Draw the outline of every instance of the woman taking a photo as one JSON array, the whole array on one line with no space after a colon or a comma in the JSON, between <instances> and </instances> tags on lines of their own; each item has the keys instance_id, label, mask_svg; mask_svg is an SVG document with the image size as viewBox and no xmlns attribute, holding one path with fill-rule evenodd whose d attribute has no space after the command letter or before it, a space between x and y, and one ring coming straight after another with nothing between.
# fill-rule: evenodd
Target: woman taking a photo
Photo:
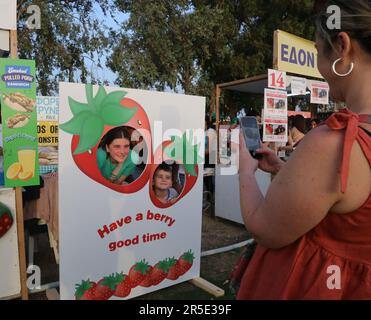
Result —
<instances>
[{"instance_id":1,"label":"woman taking a photo","mask_svg":"<svg viewBox=\"0 0 371 320\"><path fill-rule=\"evenodd\" d=\"M317 20L316 44L318 51L318 69L329 84L332 97L338 101L344 101L348 108L333 115L322 125L307 134L285 165L267 150L260 151L265 156L259 162L251 157L245 146L242 135L240 138L240 188L242 217L247 228L259 244L244 274L238 294L238 299L371 299L371 148L370 131L371 97L370 92L371 68L371 0L334 0L322 1ZM257 166L271 172L278 172L264 198L259 189L255 177ZM336 4L341 10L341 30L329 30L327 26L328 16L327 7Z\"/></svg>"}]
</instances>

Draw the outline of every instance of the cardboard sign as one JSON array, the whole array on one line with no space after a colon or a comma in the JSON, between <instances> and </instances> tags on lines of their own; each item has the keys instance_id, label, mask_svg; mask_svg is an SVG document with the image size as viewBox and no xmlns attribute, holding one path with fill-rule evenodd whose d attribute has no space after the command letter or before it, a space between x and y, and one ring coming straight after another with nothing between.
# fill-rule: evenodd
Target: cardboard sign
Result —
<instances>
[{"instance_id":1,"label":"cardboard sign","mask_svg":"<svg viewBox=\"0 0 371 320\"><path fill-rule=\"evenodd\" d=\"M0 3L0 29L11 30L16 30L17 28L17 0L1 0Z\"/></svg>"},{"instance_id":2,"label":"cardboard sign","mask_svg":"<svg viewBox=\"0 0 371 320\"><path fill-rule=\"evenodd\" d=\"M317 104L325 104L325 105L329 104L329 86L326 82L312 81L311 82L311 99L310 103Z\"/></svg>"},{"instance_id":3,"label":"cardboard sign","mask_svg":"<svg viewBox=\"0 0 371 320\"><path fill-rule=\"evenodd\" d=\"M5 187L31 186L39 184L38 147L37 132L36 97L35 66L35 62L30 60L0 59L0 81L2 125L4 156Z\"/></svg>"},{"instance_id":4,"label":"cardboard sign","mask_svg":"<svg viewBox=\"0 0 371 320\"><path fill-rule=\"evenodd\" d=\"M203 168L200 159L204 152L204 120L205 98L200 97L148 91L66 83L60 83L60 115L59 136L60 156L59 160L60 268L60 291L62 299L127 299L167 287L199 276L200 266ZM108 294L101 294L109 287ZM203 133L199 138L195 131Z\"/></svg>"},{"instance_id":5,"label":"cardboard sign","mask_svg":"<svg viewBox=\"0 0 371 320\"><path fill-rule=\"evenodd\" d=\"M286 80L286 72L280 71L278 70L268 69L268 87L270 88L282 90L286 90L287 83Z\"/></svg>"},{"instance_id":6,"label":"cardboard sign","mask_svg":"<svg viewBox=\"0 0 371 320\"><path fill-rule=\"evenodd\" d=\"M40 174L45 174L57 171L58 165L58 128L59 106L59 97L55 97L37 96L37 102L38 132L39 158Z\"/></svg>"}]
</instances>

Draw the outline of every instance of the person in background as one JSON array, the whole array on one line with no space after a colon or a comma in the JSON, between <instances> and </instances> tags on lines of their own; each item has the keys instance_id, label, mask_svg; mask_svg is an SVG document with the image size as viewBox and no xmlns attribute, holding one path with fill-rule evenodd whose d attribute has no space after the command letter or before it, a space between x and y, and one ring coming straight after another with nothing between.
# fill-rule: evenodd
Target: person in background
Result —
<instances>
[{"instance_id":1,"label":"person in background","mask_svg":"<svg viewBox=\"0 0 371 320\"><path fill-rule=\"evenodd\" d=\"M319 124L321 122L317 119L311 119L311 129L315 129Z\"/></svg>"},{"instance_id":2,"label":"person in background","mask_svg":"<svg viewBox=\"0 0 371 320\"><path fill-rule=\"evenodd\" d=\"M289 121L289 126L288 141L286 145L287 146L282 146L278 148L278 151L285 151L287 156L288 156L293 152L300 142L304 137L307 130L306 129L306 125L305 118L301 115L296 115L292 117L292 121L290 124L290 118ZM291 129L290 128L291 125Z\"/></svg>"},{"instance_id":3,"label":"person in background","mask_svg":"<svg viewBox=\"0 0 371 320\"><path fill-rule=\"evenodd\" d=\"M278 173L273 180L264 198L255 179L255 170L268 163L267 158L276 157L265 150L260 151L264 156L260 162L252 158L245 146L242 134L240 138L240 160L239 164L241 211L246 228L258 243L256 250L243 275L237 299L371 299L371 293L371 124L371 100L369 82L371 76L371 2L367 0L331 0L318 2L316 45L318 52L318 69L329 85L333 99L346 102L347 108L330 116L324 124L309 132L285 165L278 159L269 162L272 166L265 167L266 171ZM341 30L328 30L327 22L331 15L326 9L331 5L339 6L341 13Z\"/></svg>"}]
</instances>

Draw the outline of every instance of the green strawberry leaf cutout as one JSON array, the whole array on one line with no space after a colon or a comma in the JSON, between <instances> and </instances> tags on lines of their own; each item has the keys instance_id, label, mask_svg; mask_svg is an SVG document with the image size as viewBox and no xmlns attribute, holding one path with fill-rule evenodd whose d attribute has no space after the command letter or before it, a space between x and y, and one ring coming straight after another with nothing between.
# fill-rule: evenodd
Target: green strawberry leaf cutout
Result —
<instances>
[{"instance_id":1,"label":"green strawberry leaf cutout","mask_svg":"<svg viewBox=\"0 0 371 320\"><path fill-rule=\"evenodd\" d=\"M85 152L96 146L99 142L105 126L118 126L123 125L132 119L137 112L137 108L129 108L121 105L122 99L126 96L127 92L121 91L114 91L108 94L107 93L103 86L99 86L98 93L94 96L92 84L86 84L85 89L87 103L78 102L70 97L68 99L69 105L74 118L65 123L60 125L60 129L71 134L80 136L78 146L74 152L74 156Z\"/></svg>"},{"instance_id":2,"label":"green strawberry leaf cutout","mask_svg":"<svg viewBox=\"0 0 371 320\"><path fill-rule=\"evenodd\" d=\"M92 111L88 104L84 103L81 103L74 100L74 99L70 97L68 98L70 109L74 116L80 113L80 112L87 111Z\"/></svg>"},{"instance_id":3,"label":"green strawberry leaf cutout","mask_svg":"<svg viewBox=\"0 0 371 320\"><path fill-rule=\"evenodd\" d=\"M95 109L96 110L98 111L104 100L107 95L106 91L103 86L99 86L98 92L93 101L93 102Z\"/></svg>"},{"instance_id":4,"label":"green strawberry leaf cutout","mask_svg":"<svg viewBox=\"0 0 371 320\"><path fill-rule=\"evenodd\" d=\"M93 106L94 106L93 101L93 86L90 84L86 84L85 88L86 94L88 105Z\"/></svg>"},{"instance_id":5,"label":"green strawberry leaf cutout","mask_svg":"<svg viewBox=\"0 0 371 320\"><path fill-rule=\"evenodd\" d=\"M84 121L80 134L80 139L77 147L74 152L74 156L75 155L82 153L94 147L100 139L104 129L104 124L102 119L97 115L92 115Z\"/></svg>"},{"instance_id":6,"label":"green strawberry leaf cutout","mask_svg":"<svg viewBox=\"0 0 371 320\"><path fill-rule=\"evenodd\" d=\"M100 112L101 116L106 124L113 126L115 126L119 125L124 122L125 123L129 121L136 113L137 112L137 108L132 108L130 109L119 106L112 103L108 103L103 106L103 107Z\"/></svg>"},{"instance_id":7,"label":"green strawberry leaf cutout","mask_svg":"<svg viewBox=\"0 0 371 320\"><path fill-rule=\"evenodd\" d=\"M73 118L69 121L65 123L60 125L59 127L64 131L71 134L76 134L80 135L83 126L86 120L95 115L90 111L83 111L81 112L80 112Z\"/></svg>"},{"instance_id":8,"label":"green strawberry leaf cutout","mask_svg":"<svg viewBox=\"0 0 371 320\"><path fill-rule=\"evenodd\" d=\"M164 149L164 152L172 159L177 160L182 162L185 168L185 171L192 176L197 176L196 167L198 163L201 163L202 159L199 155L200 145L193 145L193 131L191 130L189 134L189 138L187 139L186 131L183 135L183 137L173 136L171 139L173 143L169 146Z\"/></svg>"}]
</instances>

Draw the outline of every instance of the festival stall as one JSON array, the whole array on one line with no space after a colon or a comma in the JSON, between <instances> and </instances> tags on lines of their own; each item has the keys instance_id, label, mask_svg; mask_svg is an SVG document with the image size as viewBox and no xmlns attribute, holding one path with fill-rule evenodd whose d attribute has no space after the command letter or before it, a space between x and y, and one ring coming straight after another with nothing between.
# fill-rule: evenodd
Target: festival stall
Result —
<instances>
[{"instance_id":1,"label":"festival stall","mask_svg":"<svg viewBox=\"0 0 371 320\"><path fill-rule=\"evenodd\" d=\"M220 98L223 90L237 91L248 94L260 94L264 99L261 110L263 131L262 141L283 145L287 140L288 125L287 120L288 115L300 114L307 118L316 117L318 104L329 105L329 88L327 82L321 81L322 77L317 68L317 52L313 42L277 29L274 35L274 46L273 69L269 69L267 73L249 78L216 85L216 116L218 136L218 162L216 166L215 187L215 215L239 223L243 223L240 208L239 187L236 149L227 156L224 151L227 133L224 127L220 125ZM310 94L310 112L288 111L288 101L293 97L300 97L304 98ZM271 180L271 175L258 170L256 176L261 191L265 195ZM231 142L238 143L238 129L233 129L231 135Z\"/></svg>"}]
</instances>

